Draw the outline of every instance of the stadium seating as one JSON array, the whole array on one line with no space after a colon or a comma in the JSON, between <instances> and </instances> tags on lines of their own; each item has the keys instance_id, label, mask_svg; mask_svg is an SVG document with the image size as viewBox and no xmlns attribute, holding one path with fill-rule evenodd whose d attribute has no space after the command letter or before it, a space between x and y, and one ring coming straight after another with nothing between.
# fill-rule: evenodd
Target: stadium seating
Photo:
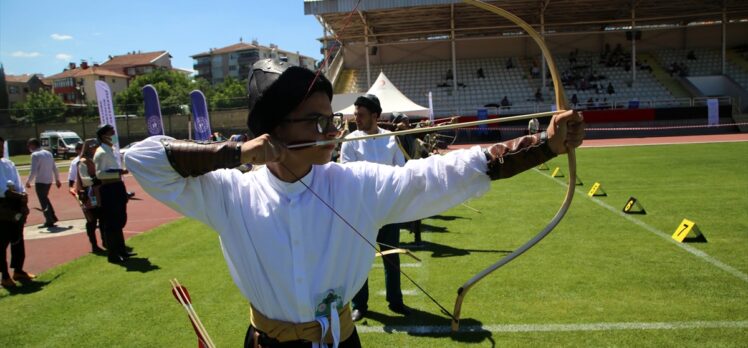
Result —
<instances>
[{"instance_id":1,"label":"stadium seating","mask_svg":"<svg viewBox=\"0 0 748 348\"><path fill-rule=\"evenodd\" d=\"M687 59L689 50L683 49L662 49L653 51L658 60L660 65L667 70L670 65L675 63L687 66L687 76L697 76L722 75L722 60L721 51L717 50L694 50L694 55L696 59ZM748 89L748 71L734 62L728 56L726 67L726 75L730 77L743 87L744 89Z\"/></svg>"},{"instance_id":2,"label":"stadium seating","mask_svg":"<svg viewBox=\"0 0 748 348\"><path fill-rule=\"evenodd\" d=\"M529 66L532 58L513 58L514 68L506 69L507 57L458 60L455 76L459 87L455 96L452 84L454 80L447 80L447 72L452 69L451 61L447 60L378 65L371 65L371 83L375 80L380 71L384 72L394 85L413 101L424 106L428 106L428 93L432 91L435 116L464 115L475 115L477 110L489 104L498 104L505 95L512 104L511 108L500 113L523 113L549 110L553 101L551 79L547 78L548 88L541 88L543 102L535 102L534 91L541 86L541 78L530 78ZM574 86L564 86L569 100L576 93L578 101L577 108L591 108L604 107L627 108L633 99L642 107L674 106L674 96L654 76L650 71L638 69L636 73L636 82L632 84L632 72L620 67L609 67L599 62L599 52L579 52L575 67L585 74L592 72L605 78L591 83L600 85L599 89L576 90ZM689 75L707 75L721 70L721 52L710 50L698 50L694 52L697 59L687 60L688 50L657 50L651 53L658 61L646 62L651 65L659 65L667 70L668 63L679 62L688 65ZM368 88L364 68L354 70L344 92L365 92ZM737 64L728 63L728 75L744 87L748 87L748 72ZM573 69L566 55L555 56L559 71L569 71ZM609 95L605 89L611 83L616 92ZM483 69L484 79L478 76L478 69ZM493 107L488 107L490 114L498 111ZM592 104L587 104L591 98Z\"/></svg>"}]
</instances>

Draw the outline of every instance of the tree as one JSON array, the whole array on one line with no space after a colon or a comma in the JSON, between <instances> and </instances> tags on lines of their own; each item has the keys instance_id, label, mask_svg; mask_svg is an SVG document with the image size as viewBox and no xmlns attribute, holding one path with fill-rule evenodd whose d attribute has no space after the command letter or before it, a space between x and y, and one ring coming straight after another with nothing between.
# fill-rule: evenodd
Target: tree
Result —
<instances>
[{"instance_id":1,"label":"tree","mask_svg":"<svg viewBox=\"0 0 748 348\"><path fill-rule=\"evenodd\" d=\"M4 69L3 65L0 64L0 124L8 123L10 121L9 116L9 99L6 80Z\"/></svg>"},{"instance_id":2,"label":"tree","mask_svg":"<svg viewBox=\"0 0 748 348\"><path fill-rule=\"evenodd\" d=\"M63 116L67 108L65 104L61 98L52 92L42 89L28 95L25 102L21 103L18 107L20 112L18 116L19 116L28 122L36 123L40 123L52 121L58 119Z\"/></svg>"},{"instance_id":3,"label":"tree","mask_svg":"<svg viewBox=\"0 0 748 348\"><path fill-rule=\"evenodd\" d=\"M184 74L176 71L164 69L157 69L150 73L139 76L132 80L128 88L124 91L117 94L115 98L115 102L119 112L125 114L143 114L144 112L142 88L148 84L153 85L158 94L163 114L175 114L180 112L179 106L185 104L189 104L189 92L194 89L194 83L187 78Z\"/></svg>"},{"instance_id":4,"label":"tree","mask_svg":"<svg viewBox=\"0 0 748 348\"><path fill-rule=\"evenodd\" d=\"M235 108L246 107L248 102L247 99L247 88L245 82L228 77L220 84L216 85L216 86L211 97L205 97L209 99L209 104L212 110L217 110L229 108Z\"/></svg>"}]
</instances>

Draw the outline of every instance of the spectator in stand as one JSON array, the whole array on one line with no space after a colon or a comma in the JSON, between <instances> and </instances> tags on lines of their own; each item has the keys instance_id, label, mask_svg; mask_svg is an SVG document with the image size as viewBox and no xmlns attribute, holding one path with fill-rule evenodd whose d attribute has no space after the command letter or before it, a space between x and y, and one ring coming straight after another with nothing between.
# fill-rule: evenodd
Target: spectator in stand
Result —
<instances>
[{"instance_id":1,"label":"spectator in stand","mask_svg":"<svg viewBox=\"0 0 748 348\"><path fill-rule=\"evenodd\" d=\"M55 223L59 221L56 215L53 207L48 197L53 179L58 190L61 186L59 176L59 172L56 166L53 155L47 150L41 149L39 141L35 138L30 138L27 143L28 150L31 152L31 171L26 182L26 188L31 188L31 182L34 182L36 194L39 201L45 218L45 222L42 226L48 228L56 227Z\"/></svg>"},{"instance_id":2,"label":"spectator in stand","mask_svg":"<svg viewBox=\"0 0 748 348\"><path fill-rule=\"evenodd\" d=\"M687 54L687 59L690 60L697 60L697 58L693 50L689 50L689 52Z\"/></svg>"},{"instance_id":3,"label":"spectator in stand","mask_svg":"<svg viewBox=\"0 0 748 348\"><path fill-rule=\"evenodd\" d=\"M540 90L540 88L537 88L535 92L534 97L536 102L542 102L543 100L543 96Z\"/></svg>"},{"instance_id":4,"label":"spectator in stand","mask_svg":"<svg viewBox=\"0 0 748 348\"><path fill-rule=\"evenodd\" d=\"M506 62L505 64L506 70L514 68L514 66L513 61L511 57L509 57Z\"/></svg>"},{"instance_id":5,"label":"spectator in stand","mask_svg":"<svg viewBox=\"0 0 748 348\"><path fill-rule=\"evenodd\" d=\"M592 97L591 97L587 100L586 104L586 108L588 109L592 109L594 106L594 101Z\"/></svg>"},{"instance_id":6,"label":"spectator in stand","mask_svg":"<svg viewBox=\"0 0 748 348\"><path fill-rule=\"evenodd\" d=\"M615 92L615 90L611 82L610 81L607 87L607 93L610 94L614 94Z\"/></svg>"},{"instance_id":7,"label":"spectator in stand","mask_svg":"<svg viewBox=\"0 0 748 348\"><path fill-rule=\"evenodd\" d=\"M484 72L482 68L483 67L479 67L477 71L477 77L480 78L485 78Z\"/></svg>"},{"instance_id":8,"label":"spectator in stand","mask_svg":"<svg viewBox=\"0 0 748 348\"><path fill-rule=\"evenodd\" d=\"M445 78L447 80L453 80L453 78L454 78L452 69L450 67L447 72Z\"/></svg>"},{"instance_id":9,"label":"spectator in stand","mask_svg":"<svg viewBox=\"0 0 748 348\"><path fill-rule=\"evenodd\" d=\"M23 266L25 258L25 248L23 234L24 227L29 211L27 203L28 199L14 163L7 158L0 158L0 182L3 186L0 190L0 272L2 276L0 285L7 289L18 286L15 281L25 282L34 279L35 275L24 271ZM10 244L11 259L10 267L14 269L13 277L11 278L8 268L6 252ZM0 137L0 156L4 153L5 142L4 138Z\"/></svg>"},{"instance_id":10,"label":"spectator in stand","mask_svg":"<svg viewBox=\"0 0 748 348\"><path fill-rule=\"evenodd\" d=\"M569 52L569 62L570 66L574 67L576 65L577 61L577 56L579 51L578 48Z\"/></svg>"},{"instance_id":11,"label":"spectator in stand","mask_svg":"<svg viewBox=\"0 0 748 348\"><path fill-rule=\"evenodd\" d=\"M96 169L93 160L94 155L98 147L98 143L96 139L87 139L83 145L82 149L78 157L74 191L83 212L86 222L86 231L91 247L93 253L103 252L103 249L98 246L95 233L101 214L99 207L100 198L99 187L100 182L96 178ZM106 247L106 240L104 234L101 233L102 244Z\"/></svg>"},{"instance_id":12,"label":"spectator in stand","mask_svg":"<svg viewBox=\"0 0 748 348\"><path fill-rule=\"evenodd\" d=\"M505 95L502 99L500 103L501 107L509 109L512 104L511 103L508 99L509 98Z\"/></svg>"},{"instance_id":13,"label":"spectator in stand","mask_svg":"<svg viewBox=\"0 0 748 348\"><path fill-rule=\"evenodd\" d=\"M571 101L572 105L576 107L578 103L578 98L576 93L574 93L571 98Z\"/></svg>"},{"instance_id":14,"label":"spectator in stand","mask_svg":"<svg viewBox=\"0 0 748 348\"><path fill-rule=\"evenodd\" d=\"M530 70L532 78L536 78L540 77L540 70L536 61L533 61L532 66Z\"/></svg>"},{"instance_id":15,"label":"spectator in stand","mask_svg":"<svg viewBox=\"0 0 748 348\"><path fill-rule=\"evenodd\" d=\"M651 73L653 71L651 66L649 65L647 60L644 60L642 64L640 66L640 70L645 70L650 72Z\"/></svg>"}]
</instances>

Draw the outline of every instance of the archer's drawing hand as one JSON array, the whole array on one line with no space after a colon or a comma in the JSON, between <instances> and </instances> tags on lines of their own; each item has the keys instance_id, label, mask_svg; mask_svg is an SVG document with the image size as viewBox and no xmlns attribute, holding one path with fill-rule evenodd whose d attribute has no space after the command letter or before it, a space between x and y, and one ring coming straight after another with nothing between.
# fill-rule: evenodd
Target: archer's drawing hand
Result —
<instances>
[{"instance_id":1,"label":"archer's drawing hand","mask_svg":"<svg viewBox=\"0 0 748 348\"><path fill-rule=\"evenodd\" d=\"M585 133L585 125L581 113L571 110L555 114L551 120L547 130L549 141L549 145L552 151L557 154L563 154L567 152L567 147L575 148L580 146L583 141Z\"/></svg>"},{"instance_id":2,"label":"archer's drawing hand","mask_svg":"<svg viewBox=\"0 0 748 348\"><path fill-rule=\"evenodd\" d=\"M268 134L264 134L249 141L243 143L241 149L241 163L249 163L257 165L264 164L271 162L280 162L287 156L287 148L273 139Z\"/></svg>"}]
</instances>

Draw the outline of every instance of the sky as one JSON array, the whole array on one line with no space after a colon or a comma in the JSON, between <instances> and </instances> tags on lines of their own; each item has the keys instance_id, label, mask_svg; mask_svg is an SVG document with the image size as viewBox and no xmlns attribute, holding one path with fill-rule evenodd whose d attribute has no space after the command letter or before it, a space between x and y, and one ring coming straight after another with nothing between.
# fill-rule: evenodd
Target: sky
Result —
<instances>
[{"instance_id":1,"label":"sky","mask_svg":"<svg viewBox=\"0 0 748 348\"><path fill-rule=\"evenodd\" d=\"M62 72L71 61L78 64L82 61L104 63L110 55L121 55L133 51L146 52L164 50L172 54L172 67L192 70L192 55L238 43L240 38L247 42L257 39L260 45L276 44L281 49L300 53L318 60L322 58L318 39L322 36L322 27L312 15L304 15L303 0L214 0L210 1L182 0L177 1L157 0L0 0L0 60L7 74L14 75L40 73L48 76Z\"/></svg>"}]
</instances>

